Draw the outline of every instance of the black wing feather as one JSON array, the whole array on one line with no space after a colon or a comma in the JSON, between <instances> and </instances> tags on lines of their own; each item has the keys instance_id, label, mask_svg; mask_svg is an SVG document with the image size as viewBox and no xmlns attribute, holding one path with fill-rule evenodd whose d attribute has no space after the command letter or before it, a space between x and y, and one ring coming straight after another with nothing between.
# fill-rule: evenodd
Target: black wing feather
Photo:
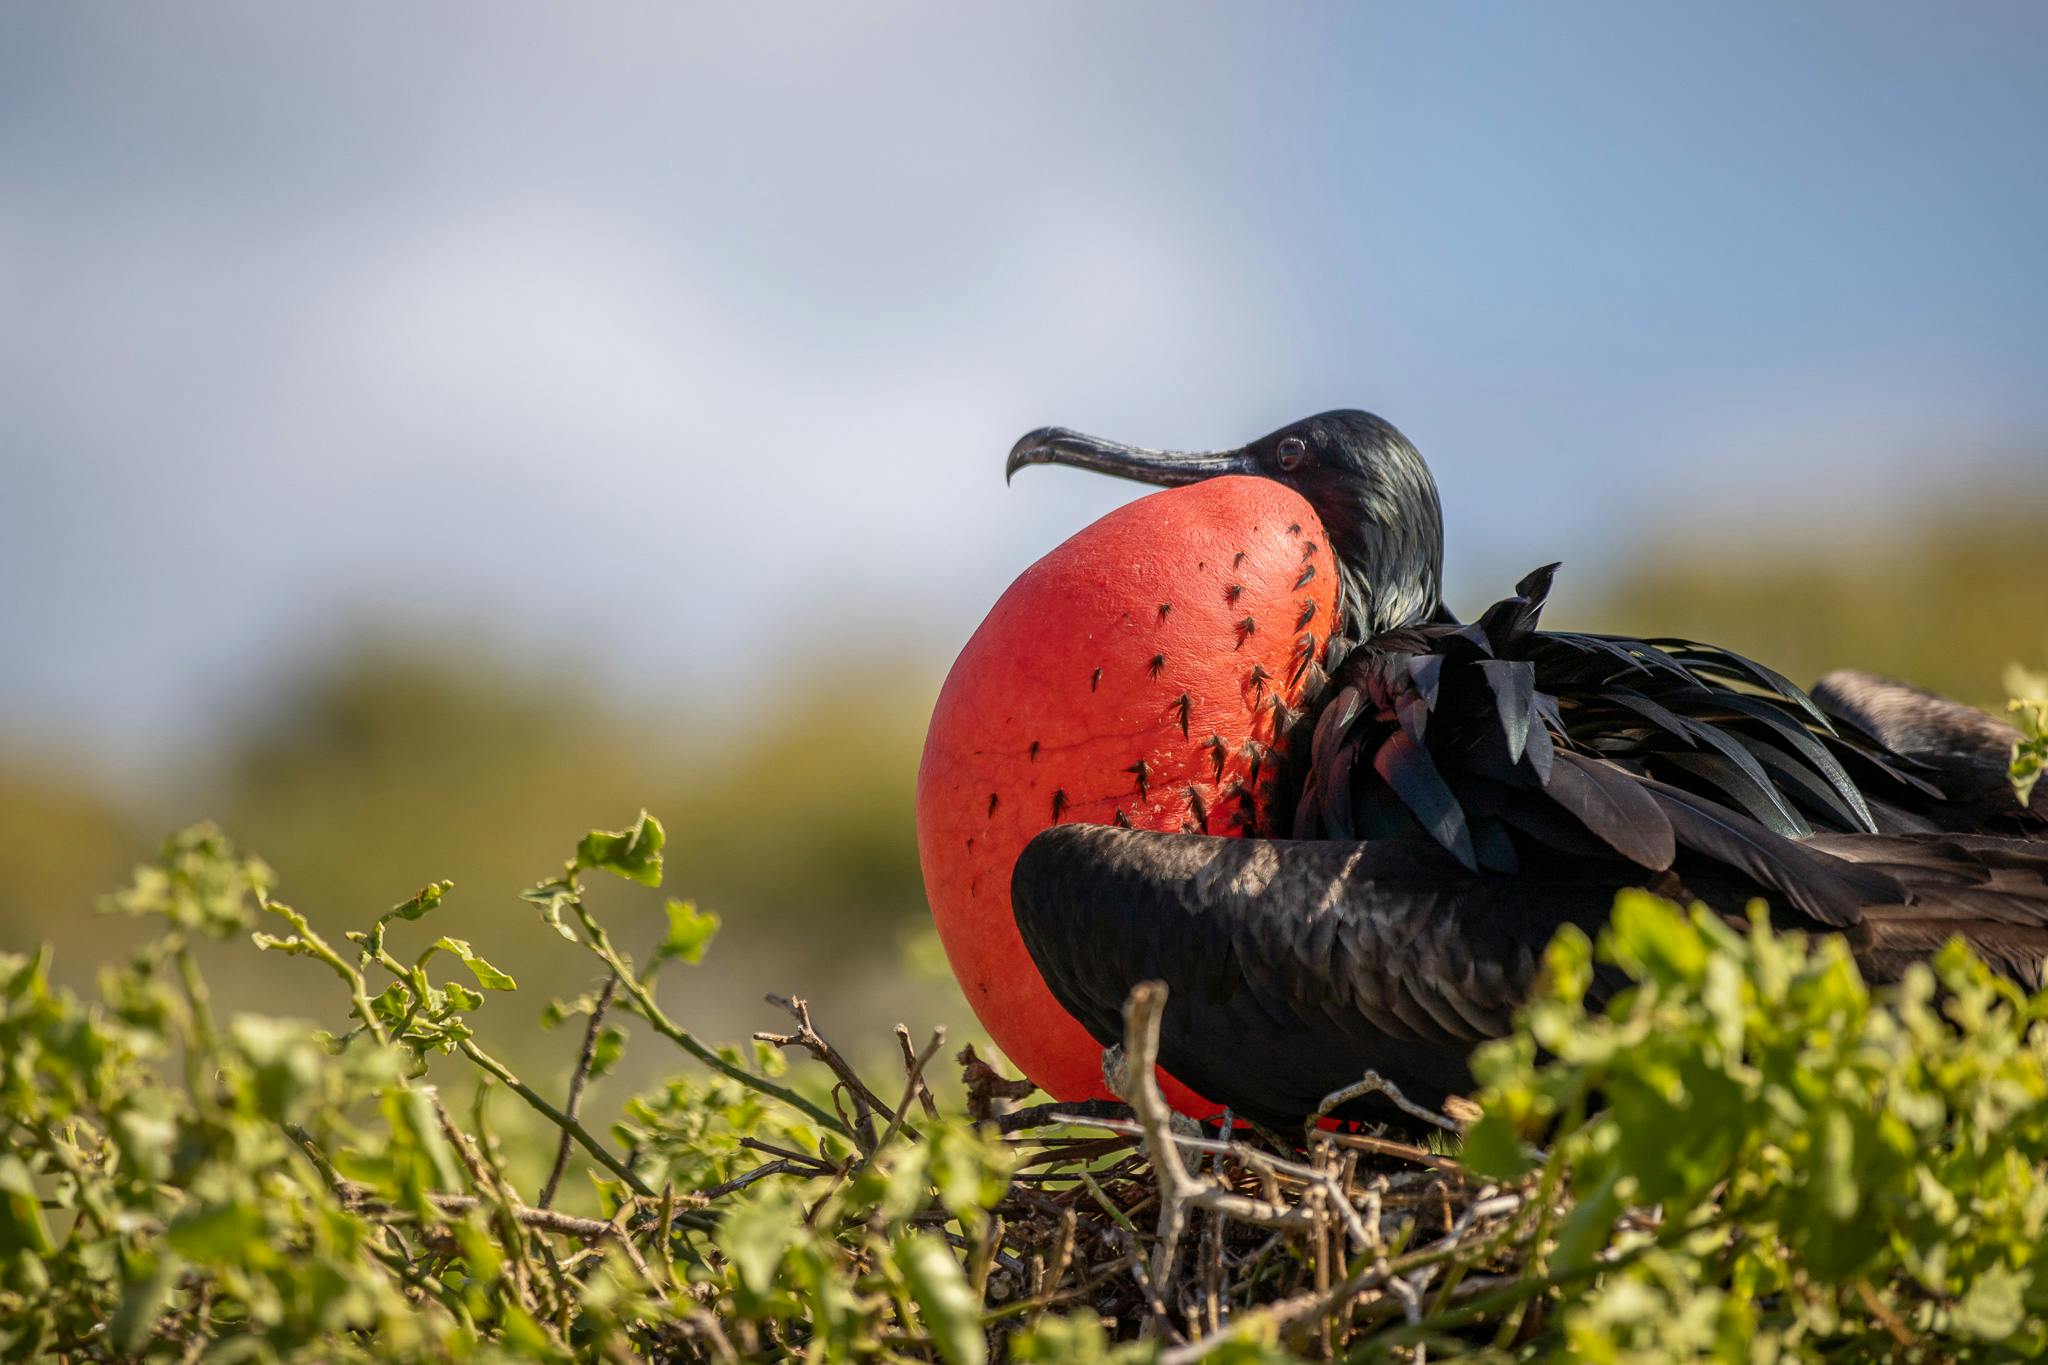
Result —
<instances>
[{"instance_id":1,"label":"black wing feather","mask_svg":"<svg viewBox=\"0 0 2048 1365\"><path fill-rule=\"evenodd\" d=\"M1527 750L1534 716L1535 676L1533 663L1524 659L1503 660L1490 658L1479 662L1479 666L1496 700L1496 711L1507 746L1509 763L1519 763Z\"/></svg>"},{"instance_id":2,"label":"black wing feather","mask_svg":"<svg viewBox=\"0 0 2048 1365\"><path fill-rule=\"evenodd\" d=\"M1478 862L1464 811L1436 767L1426 747L1404 730L1393 733L1380 745L1374 757L1374 770L1383 778L1424 829L1467 870L1478 871Z\"/></svg>"},{"instance_id":3,"label":"black wing feather","mask_svg":"<svg viewBox=\"0 0 2048 1365\"><path fill-rule=\"evenodd\" d=\"M1899 886L1878 874L1868 874L1808 850L1799 842L1779 836L1752 819L1678 787L1647 780L1642 787L1664 810L1680 845L1730 867L1825 925L1840 928L1855 924L1863 904L1892 902L1902 894Z\"/></svg>"},{"instance_id":4,"label":"black wing feather","mask_svg":"<svg viewBox=\"0 0 2048 1365\"><path fill-rule=\"evenodd\" d=\"M1676 845L1671 822L1635 778L1604 761L1562 751L1545 790L1551 799L1571 813L1582 825L1635 864L1656 872L1670 868L1675 857Z\"/></svg>"}]
</instances>

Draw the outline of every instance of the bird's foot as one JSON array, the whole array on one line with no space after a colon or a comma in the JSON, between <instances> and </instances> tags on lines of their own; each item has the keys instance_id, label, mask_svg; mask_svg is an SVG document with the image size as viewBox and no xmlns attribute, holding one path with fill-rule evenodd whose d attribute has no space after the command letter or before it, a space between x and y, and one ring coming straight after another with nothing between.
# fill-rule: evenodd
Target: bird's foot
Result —
<instances>
[{"instance_id":1,"label":"bird's foot","mask_svg":"<svg viewBox=\"0 0 2048 1365\"><path fill-rule=\"evenodd\" d=\"M1320 1103L1315 1114L1307 1121L1306 1128L1312 1132L1319 1121L1342 1105L1371 1094L1382 1094L1395 1106L1411 1116L1454 1133L1462 1133L1462 1126L1444 1115L1408 1100L1396 1085L1380 1076L1377 1072L1368 1070L1359 1081L1326 1095Z\"/></svg>"}]
</instances>

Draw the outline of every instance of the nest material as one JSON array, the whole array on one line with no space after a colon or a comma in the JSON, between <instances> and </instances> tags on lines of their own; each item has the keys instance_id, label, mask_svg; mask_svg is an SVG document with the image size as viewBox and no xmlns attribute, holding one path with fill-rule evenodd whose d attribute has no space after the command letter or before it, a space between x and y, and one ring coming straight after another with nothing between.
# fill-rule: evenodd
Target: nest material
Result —
<instances>
[{"instance_id":1,"label":"nest material","mask_svg":"<svg viewBox=\"0 0 2048 1365\"><path fill-rule=\"evenodd\" d=\"M1326 1355L1369 1333L1469 1322L1511 1337L1538 1325L1521 1293L1522 1248L1540 1241L1544 1200L1533 1183L1507 1188L1469 1176L1457 1161L1410 1141L1382 1134L1311 1129L1291 1136L1220 1125L1210 1134L1168 1108L1153 1076L1165 987L1150 982L1135 989L1126 1005L1120 1088L1130 1102L1016 1105L1035 1088L1004 1076L968 1048L959 1054L973 1117L997 1128L1015 1156L1013 1179L976 1244L954 1239L994 1321L1028 1327L1044 1314L1091 1310L1116 1337L1153 1337L1165 1343L1165 1362L1197 1361L1247 1328ZM885 1107L811 1028L801 1001L782 1001L799 1018L798 1034L762 1035L766 1041L803 1046L834 1069L857 1124ZM922 1091L920 1058L899 1033L911 1081L905 1097ZM1457 1126L1394 1095L1388 1097L1411 1114L1451 1129Z\"/></svg>"}]
</instances>

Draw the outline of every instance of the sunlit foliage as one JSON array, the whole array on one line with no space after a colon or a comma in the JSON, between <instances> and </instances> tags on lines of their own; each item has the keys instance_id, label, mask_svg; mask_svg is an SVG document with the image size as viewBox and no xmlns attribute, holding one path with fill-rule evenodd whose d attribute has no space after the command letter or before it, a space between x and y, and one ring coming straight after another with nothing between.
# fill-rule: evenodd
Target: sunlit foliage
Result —
<instances>
[{"instance_id":1,"label":"sunlit foliage","mask_svg":"<svg viewBox=\"0 0 2048 1365\"><path fill-rule=\"evenodd\" d=\"M1284 1360L1328 1346L1351 1357L1648 1360L2020 1359L2047 1351L2048 997L2028 999L1955 946L1892 992L1867 989L1840 943L1771 934L1758 910L1747 930L1631 892L1597 944L1570 929L1550 949L1548 979L1516 1035L1481 1051L1482 1115L1450 1158L1405 1149L1448 1181L1406 1212L1390 1212L1372 1250L1326 1238L1216 1265L1229 1312L1210 1338L1177 1287L1159 1311L1101 1316L1097 1302L1129 1302L1151 1239L1145 1169L1127 1140L1115 1189L950 1107L917 1099L936 1039L872 1106L818 1053L791 1066L778 1046L707 1044L662 1010L652 980L703 960L717 917L677 899L643 959L617 946L587 896L592 877L660 883L671 845L646 815L623 830L593 832L524 899L556 940L604 973L604 992L546 1004L546 1022L583 1025L583 1076L614 1067L625 1048L666 1048L673 1074L600 1123L529 1084L502 1060L496 1040L530 1032L518 984L480 944L437 931L454 891L439 881L343 933L278 900L271 869L205 825L177 834L102 908L149 925L148 943L86 998L50 984L48 955L0 957L0 1354L74 1360L896 1359L901 1360ZM277 1017L218 1013L192 948L204 939L283 957L308 991L325 982L350 1022L340 1033ZM560 1142L571 1155L560 1205L535 1192L505 1153ZM1044 1206L1101 1210L1094 1234L1028 1226ZM475 1083L434 1087L423 1074L436 1056L466 1063ZM1328 1256L1305 1314L1290 1260ZM1633 983L1602 1010L1585 1004L1596 969ZM1033 1299L1033 1282L1076 1286Z\"/></svg>"}]
</instances>

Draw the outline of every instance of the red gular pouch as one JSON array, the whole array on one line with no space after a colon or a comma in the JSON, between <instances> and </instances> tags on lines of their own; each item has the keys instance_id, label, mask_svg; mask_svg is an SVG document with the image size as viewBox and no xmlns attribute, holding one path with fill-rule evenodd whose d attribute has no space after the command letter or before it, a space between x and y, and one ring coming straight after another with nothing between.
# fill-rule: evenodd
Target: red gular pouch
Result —
<instances>
[{"instance_id":1,"label":"red gular pouch","mask_svg":"<svg viewBox=\"0 0 2048 1365\"><path fill-rule=\"evenodd\" d=\"M917 834L927 898L954 973L989 1036L1027 1077L1060 1102L1110 1098L1101 1073L1102 1048L1054 999L1022 942L1012 911L1009 882L1018 855L1033 836L1056 822L1123 824L1140 829L1244 836L1285 832L1275 787L1280 753L1339 613L1339 581L1322 525L1303 497L1268 479L1230 475L1153 493L1107 514L1031 566L1004 593L962 650L939 694L917 783ZM1206 1118L1221 1110L1162 1073L1164 1093L1183 1113Z\"/></svg>"}]
</instances>

